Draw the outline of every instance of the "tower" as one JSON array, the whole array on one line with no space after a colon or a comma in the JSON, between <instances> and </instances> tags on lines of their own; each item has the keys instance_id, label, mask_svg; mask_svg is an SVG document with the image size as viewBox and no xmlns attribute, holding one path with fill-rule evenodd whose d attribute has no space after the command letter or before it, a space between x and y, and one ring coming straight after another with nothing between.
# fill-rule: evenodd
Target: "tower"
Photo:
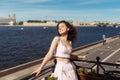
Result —
<instances>
[{"instance_id":1,"label":"tower","mask_svg":"<svg viewBox=\"0 0 120 80\"><path fill-rule=\"evenodd\" d=\"M16 19L16 15L14 14L9 14L8 17L10 19Z\"/></svg>"},{"instance_id":2,"label":"tower","mask_svg":"<svg viewBox=\"0 0 120 80\"><path fill-rule=\"evenodd\" d=\"M16 15L14 14L9 14L8 16L10 26L11 25L16 24Z\"/></svg>"}]
</instances>

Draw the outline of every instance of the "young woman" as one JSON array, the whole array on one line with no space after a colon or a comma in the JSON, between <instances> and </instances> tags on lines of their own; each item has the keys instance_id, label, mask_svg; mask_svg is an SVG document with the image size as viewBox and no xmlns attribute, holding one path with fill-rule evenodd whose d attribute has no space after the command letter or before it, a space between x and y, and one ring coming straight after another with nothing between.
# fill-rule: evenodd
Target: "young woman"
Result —
<instances>
[{"instance_id":1,"label":"young woman","mask_svg":"<svg viewBox=\"0 0 120 80\"><path fill-rule=\"evenodd\" d=\"M60 21L57 26L58 36L55 36L52 42L49 50L40 66L37 70L32 73L36 75L34 76L36 76L40 73L42 69L46 64L53 56L55 57L57 62L55 67L54 74L56 78L57 76L57 80L78 80L75 70L71 62L70 63L70 58L72 58L76 56L72 54L72 42L73 44L76 40L77 36L77 32L76 30L69 22L65 21ZM77 58L86 58L86 56L77 56Z\"/></svg>"}]
</instances>

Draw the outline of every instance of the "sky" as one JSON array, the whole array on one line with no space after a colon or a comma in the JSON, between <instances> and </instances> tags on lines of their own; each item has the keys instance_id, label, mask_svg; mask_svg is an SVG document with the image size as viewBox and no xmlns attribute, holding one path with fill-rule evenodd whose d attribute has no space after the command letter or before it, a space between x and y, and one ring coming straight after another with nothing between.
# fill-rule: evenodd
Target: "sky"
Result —
<instances>
[{"instance_id":1,"label":"sky","mask_svg":"<svg viewBox=\"0 0 120 80\"><path fill-rule=\"evenodd\" d=\"M36 20L64 20L81 21L85 21L89 22L94 21L105 21L120 22L120 0L0 0L0 17L8 17L9 14L16 14L16 20L19 21Z\"/></svg>"}]
</instances>

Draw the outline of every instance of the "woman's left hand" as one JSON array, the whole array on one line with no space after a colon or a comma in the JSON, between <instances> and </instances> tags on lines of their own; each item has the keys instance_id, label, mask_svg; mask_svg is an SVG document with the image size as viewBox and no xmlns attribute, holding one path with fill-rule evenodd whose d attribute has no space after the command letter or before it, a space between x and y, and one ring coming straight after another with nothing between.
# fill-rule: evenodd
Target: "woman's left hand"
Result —
<instances>
[{"instance_id":1,"label":"woman's left hand","mask_svg":"<svg viewBox=\"0 0 120 80\"><path fill-rule=\"evenodd\" d=\"M85 59L87 58L87 55L83 55L85 56L78 56L78 58Z\"/></svg>"},{"instance_id":2,"label":"woman's left hand","mask_svg":"<svg viewBox=\"0 0 120 80\"><path fill-rule=\"evenodd\" d=\"M85 55L81 57L83 58L81 59L86 59L87 57L87 55Z\"/></svg>"}]
</instances>

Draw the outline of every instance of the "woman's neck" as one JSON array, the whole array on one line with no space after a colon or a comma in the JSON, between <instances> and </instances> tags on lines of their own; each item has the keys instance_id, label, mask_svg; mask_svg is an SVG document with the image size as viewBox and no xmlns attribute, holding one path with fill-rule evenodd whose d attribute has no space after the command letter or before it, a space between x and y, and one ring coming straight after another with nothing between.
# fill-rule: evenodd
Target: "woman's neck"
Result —
<instances>
[{"instance_id":1,"label":"woman's neck","mask_svg":"<svg viewBox=\"0 0 120 80\"><path fill-rule=\"evenodd\" d=\"M67 37L69 37L67 35L63 35L61 36L62 40L67 41Z\"/></svg>"}]
</instances>

